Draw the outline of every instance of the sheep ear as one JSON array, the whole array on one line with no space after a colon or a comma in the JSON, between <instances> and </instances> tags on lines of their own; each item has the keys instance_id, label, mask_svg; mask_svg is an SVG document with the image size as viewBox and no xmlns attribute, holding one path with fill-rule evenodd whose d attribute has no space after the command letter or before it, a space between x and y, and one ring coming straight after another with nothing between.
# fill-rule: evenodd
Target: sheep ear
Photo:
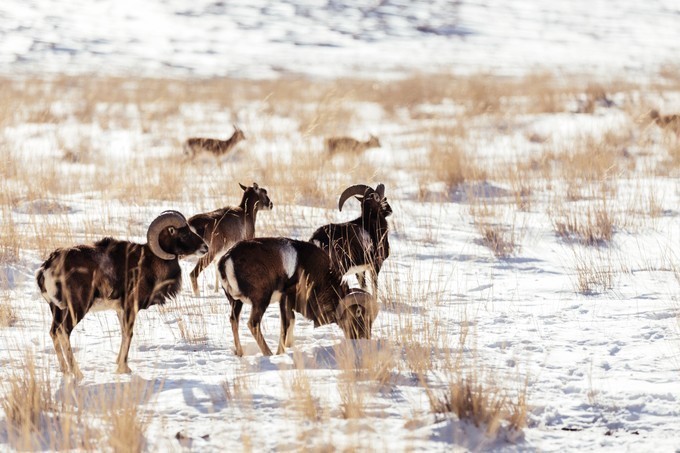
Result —
<instances>
[{"instance_id":1,"label":"sheep ear","mask_svg":"<svg viewBox=\"0 0 680 453\"><path fill-rule=\"evenodd\" d=\"M240 188L244 191L248 188L247 187L240 183L239 184Z\"/></svg>"},{"instance_id":2,"label":"sheep ear","mask_svg":"<svg viewBox=\"0 0 680 453\"><path fill-rule=\"evenodd\" d=\"M255 182L254 181L252 186L254 189L258 189L259 187L257 183Z\"/></svg>"},{"instance_id":3,"label":"sheep ear","mask_svg":"<svg viewBox=\"0 0 680 453\"><path fill-rule=\"evenodd\" d=\"M384 198L385 187L384 184L380 183L381 184L378 184L376 188L376 192L380 195L380 198Z\"/></svg>"}]
</instances>

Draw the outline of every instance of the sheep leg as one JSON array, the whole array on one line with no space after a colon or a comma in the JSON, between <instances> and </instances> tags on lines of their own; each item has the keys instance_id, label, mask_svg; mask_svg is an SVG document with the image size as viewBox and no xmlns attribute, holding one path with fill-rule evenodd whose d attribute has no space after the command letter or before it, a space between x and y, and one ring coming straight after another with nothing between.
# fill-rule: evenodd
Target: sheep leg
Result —
<instances>
[{"instance_id":1,"label":"sheep leg","mask_svg":"<svg viewBox=\"0 0 680 453\"><path fill-rule=\"evenodd\" d=\"M62 319L63 311L52 304L49 305L52 310L53 316L53 321L50 330L50 336L52 339L60 368L63 373L68 373L69 369L67 362L64 355L64 351L61 345L61 337L65 334L62 327L63 320Z\"/></svg>"},{"instance_id":2,"label":"sheep leg","mask_svg":"<svg viewBox=\"0 0 680 453\"><path fill-rule=\"evenodd\" d=\"M292 309L287 302L289 299L285 294L281 298L279 306L280 307L281 331L278 347L276 355L285 353L285 347L292 347L293 326L294 328L295 317Z\"/></svg>"},{"instance_id":3,"label":"sheep leg","mask_svg":"<svg viewBox=\"0 0 680 453\"><path fill-rule=\"evenodd\" d=\"M50 332L58 359L61 371L65 373L71 372L77 380L81 380L83 375L79 368L74 356L70 342L70 335L76 324L75 315L70 315L69 310L63 310L53 306L52 308L53 314L53 320Z\"/></svg>"},{"instance_id":4,"label":"sheep leg","mask_svg":"<svg viewBox=\"0 0 680 453\"><path fill-rule=\"evenodd\" d=\"M262 304L258 304L254 301L252 306L250 318L248 322L248 326L264 356L271 356L272 353L265 340L262 334L260 325L262 317L266 308L267 307L262 308ZM270 300L269 296L266 300Z\"/></svg>"},{"instance_id":5,"label":"sheep leg","mask_svg":"<svg viewBox=\"0 0 680 453\"><path fill-rule=\"evenodd\" d=\"M225 290L225 293L230 302L232 310L231 311L230 319L235 349L236 356L243 357L243 350L240 342L239 331L238 333L240 313L244 303L239 300L234 300Z\"/></svg>"},{"instance_id":6,"label":"sheep leg","mask_svg":"<svg viewBox=\"0 0 680 453\"><path fill-rule=\"evenodd\" d=\"M221 288L220 276L219 270L216 263L215 268L215 288L214 292L217 293L218 293L220 288Z\"/></svg>"},{"instance_id":7,"label":"sheep leg","mask_svg":"<svg viewBox=\"0 0 680 453\"><path fill-rule=\"evenodd\" d=\"M289 312L287 316L288 325L286 329L286 333L284 345L286 347L292 347L294 339L295 315L293 311L290 307L285 307Z\"/></svg>"},{"instance_id":8,"label":"sheep leg","mask_svg":"<svg viewBox=\"0 0 680 453\"><path fill-rule=\"evenodd\" d=\"M202 271L211 263L214 258L210 250L209 253L198 259L198 261L196 265L190 274L190 278L192 286L193 293L196 297L200 296L200 293L197 280Z\"/></svg>"},{"instance_id":9,"label":"sheep leg","mask_svg":"<svg viewBox=\"0 0 680 453\"><path fill-rule=\"evenodd\" d=\"M117 359L117 368L116 373L121 374L128 374L132 372L127 363L129 350L133 335L133 330L135 319L135 314L133 310L127 313L122 310L118 310L117 313L121 329L121 337L122 335L120 350Z\"/></svg>"}]
</instances>

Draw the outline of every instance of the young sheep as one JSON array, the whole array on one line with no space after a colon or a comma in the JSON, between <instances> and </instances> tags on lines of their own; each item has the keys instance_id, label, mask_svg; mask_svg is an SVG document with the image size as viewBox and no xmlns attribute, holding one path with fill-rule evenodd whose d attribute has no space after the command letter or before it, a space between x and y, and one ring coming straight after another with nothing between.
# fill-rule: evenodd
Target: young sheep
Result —
<instances>
[{"instance_id":1,"label":"young sheep","mask_svg":"<svg viewBox=\"0 0 680 453\"><path fill-rule=\"evenodd\" d=\"M183 146L184 154L190 158L192 158L201 153L208 153L218 157L226 154L230 151L241 141L246 140L245 133L235 125L234 125L234 132L230 138L226 140L222 140L209 138L203 138L193 137L186 140Z\"/></svg>"},{"instance_id":2,"label":"young sheep","mask_svg":"<svg viewBox=\"0 0 680 453\"><path fill-rule=\"evenodd\" d=\"M207 252L208 248L204 241L191 229L183 215L176 211L165 211L150 224L147 233L147 244L139 244L107 237L91 245L79 245L74 247L55 250L36 272L36 279L42 295L49 304L53 319L50 332L62 372L70 372L79 380L82 376L71 349L70 334L88 312L110 309L116 309L121 328L122 340L117 360L117 373L130 373L127 360L137 312L158 304L164 304L167 298L175 297L181 287L181 270L178 260L180 256L201 255Z\"/></svg>"},{"instance_id":3,"label":"young sheep","mask_svg":"<svg viewBox=\"0 0 680 453\"><path fill-rule=\"evenodd\" d=\"M368 141L362 142L350 137L331 137L326 139L325 142L326 151L331 154L338 152L360 153L370 148L381 147L380 140L371 134Z\"/></svg>"},{"instance_id":4,"label":"young sheep","mask_svg":"<svg viewBox=\"0 0 680 453\"><path fill-rule=\"evenodd\" d=\"M385 187L381 183L374 189L366 185L361 184L348 187L340 196L338 208L341 211L345 201L354 195L361 203L361 216L351 221L337 224L333 223L318 228L309 240L324 250L328 253L333 264L343 275L357 274L357 278L362 288L366 289L365 270L369 271L373 286L373 295L377 297L377 279L383 263L389 257L388 223L386 218L392 214L392 210L384 194Z\"/></svg>"},{"instance_id":5,"label":"young sheep","mask_svg":"<svg viewBox=\"0 0 680 453\"><path fill-rule=\"evenodd\" d=\"M190 275L191 282L194 295L200 295L197 279L201 272L235 243L241 240L253 238L255 233L255 225L257 214L260 210L270 210L274 207L267 194L267 190L259 187L255 182L250 188L238 183L244 192L239 206L235 207L229 206L205 213L195 215L189 218L188 223L204 240L209 246L209 252L199 260ZM216 273L215 291L218 291L219 285L218 277Z\"/></svg>"},{"instance_id":6,"label":"young sheep","mask_svg":"<svg viewBox=\"0 0 680 453\"><path fill-rule=\"evenodd\" d=\"M238 333L240 313L244 302L252 306L248 326L263 354L269 356L271 352L260 330L261 320L271 300L279 300L281 319L281 334L276 354L280 354L293 344L294 310L313 321L315 327L331 323L338 323L347 338L370 338L372 324L378 313L378 306L373 296L361 290L351 291L331 263L326 253L311 243L285 238L260 238L237 243L220 259L218 266L223 288L232 308L230 318L236 354L242 356L243 352Z\"/></svg>"}]
</instances>

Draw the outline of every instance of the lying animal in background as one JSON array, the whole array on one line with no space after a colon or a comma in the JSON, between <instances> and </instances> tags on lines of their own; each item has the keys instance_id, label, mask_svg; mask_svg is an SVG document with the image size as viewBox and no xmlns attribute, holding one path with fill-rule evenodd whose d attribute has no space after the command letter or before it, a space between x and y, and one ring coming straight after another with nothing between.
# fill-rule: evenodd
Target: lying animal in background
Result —
<instances>
[{"instance_id":1,"label":"lying animal in background","mask_svg":"<svg viewBox=\"0 0 680 453\"><path fill-rule=\"evenodd\" d=\"M361 288L366 289L365 271L369 271L373 286L373 295L377 297L377 279L382 265L389 255L388 226L387 217L392 214L392 209L385 196L385 188L383 184L378 184L375 189L363 184L351 186L344 190L340 197L338 207L341 212L344 202L354 195L361 203L361 216L351 221L337 224L333 223L325 225L317 229L309 240L328 253L333 264L342 275L356 274Z\"/></svg>"},{"instance_id":2,"label":"lying animal in background","mask_svg":"<svg viewBox=\"0 0 680 453\"><path fill-rule=\"evenodd\" d=\"M237 242L254 237L257 214L260 210L270 210L274 207L267 194L267 190L259 187L255 181L250 188L238 183L244 192L239 206L229 206L205 213L198 214L189 218L188 223L204 240L210 246L207 254L200 258L190 275L193 292L195 296L200 296L197 278L204 269L214 261L222 256L227 249ZM219 277L216 272L215 292L219 287Z\"/></svg>"},{"instance_id":3,"label":"lying animal in background","mask_svg":"<svg viewBox=\"0 0 680 453\"><path fill-rule=\"evenodd\" d=\"M339 153L343 152L356 153L360 153L370 148L381 147L380 140L371 134L368 141L362 142L350 137L330 137L325 140L325 145L327 153Z\"/></svg>"},{"instance_id":4,"label":"lying animal in background","mask_svg":"<svg viewBox=\"0 0 680 453\"><path fill-rule=\"evenodd\" d=\"M238 143L246 139L245 135L242 130L233 124L234 132L230 138L226 140L222 140L209 138L199 138L195 137L187 139L184 144L183 147L184 154L191 158L192 158L201 153L210 154L219 157L224 155L231 151Z\"/></svg>"},{"instance_id":5,"label":"lying animal in background","mask_svg":"<svg viewBox=\"0 0 680 453\"><path fill-rule=\"evenodd\" d=\"M676 114L664 115L660 115L659 111L654 109L650 111L649 115L652 120L661 128L667 131L673 132L680 137L680 115Z\"/></svg>"},{"instance_id":6,"label":"lying animal in background","mask_svg":"<svg viewBox=\"0 0 680 453\"><path fill-rule=\"evenodd\" d=\"M155 305L161 305L178 293L181 287L181 269L178 261L180 256L202 255L208 251L208 246L190 227L182 214L176 211L166 211L150 223L147 233L147 244L140 244L108 238L104 238L93 245L83 245L55 250L36 272L36 279L42 295L48 302L53 318L50 332L62 372L70 372L79 380L82 376L73 354L70 342L70 334L88 312L110 309L116 310L121 328L122 340L117 360L117 373L130 373L127 361L137 312Z\"/></svg>"},{"instance_id":7,"label":"lying animal in background","mask_svg":"<svg viewBox=\"0 0 680 453\"><path fill-rule=\"evenodd\" d=\"M272 354L261 332L260 323L263 315L272 300L279 300L281 319L281 333L277 354L285 353L285 347L292 346L295 317L294 310L313 321L315 327L337 322L348 339L366 338L370 339L372 324L378 313L378 305L374 296L361 290L351 290L331 263L327 253L311 243L285 238L258 238L237 243L219 260L218 267L223 288L232 308L230 319L234 339L236 355L242 356L243 352L238 333L240 313L244 303L252 305L248 326L263 354L267 356Z\"/></svg>"}]
</instances>

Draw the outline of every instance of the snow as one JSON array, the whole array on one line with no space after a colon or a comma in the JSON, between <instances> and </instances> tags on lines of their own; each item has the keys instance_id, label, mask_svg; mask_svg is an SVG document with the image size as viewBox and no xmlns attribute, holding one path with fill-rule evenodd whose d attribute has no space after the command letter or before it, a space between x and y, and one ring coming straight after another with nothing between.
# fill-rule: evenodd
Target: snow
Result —
<instances>
[{"instance_id":1,"label":"snow","mask_svg":"<svg viewBox=\"0 0 680 453\"><path fill-rule=\"evenodd\" d=\"M448 121L464 108L447 99L441 104L422 104L389 117L375 102L354 103L357 136L379 135L384 147L367 151L362 158L373 164L385 162L395 183L386 189L393 211L390 238L392 252L379 277L384 304L369 341L346 341L337 325L317 328L297 315L294 347L281 356L263 357L246 325L249 307L243 309L240 335L245 357L234 355L227 298L212 289L213 267L199 279L203 296L192 297L187 277L194 263L183 262L184 286L176 302L139 313L130 355L131 376L113 375L121 336L115 312L89 314L71 337L84 377L78 388L86 394L104 395L117 385L143 384L151 394L142 408L153 416L146 434L148 451L277 450L327 449L460 451L492 449L502 451L676 451L680 445L680 338L678 286L678 179L648 176L617 180L616 211L651 193L662 208L657 218L639 216L617 230L610 246L588 248L556 237L548 215L554 193L539 193L528 210L513 211L512 188L496 181L468 182L453 189L438 181L420 188L407 171L417 156L426 157L427 143L413 125L419 115ZM289 0L281 1L80 1L28 0L0 2L0 73L17 78L49 74L77 74L138 76L271 78L302 74L322 78L353 76L379 79L403 77L419 71L518 75L539 71L652 81L663 66L676 64L680 49L680 3L674 0L631 1L573 0L382 2ZM57 175L95 173L104 156L112 170L136 162L139 149L154 157L170 157L178 151L166 138L153 143L139 130L140 112L132 105L96 105L98 110L114 109L134 127L77 123L74 119L54 124L21 123L3 126L1 146L18 150L24 160L55 167ZM407 367L402 341L412 327L416 342L463 358L467 365L512 394L527 383L528 426L520 433L502 427L497 437L453 416L433 416L421 380ZM59 197L15 201L1 216L21 228L65 222L72 230L66 242L77 244L105 234L142 242L148 218L169 207L193 215L202 205L116 200L114 193L76 192ZM16 258L0 261L1 298L20 316L18 326L0 328L0 378L13 370L25 351L32 351L57 385L63 385L49 332L51 314L32 277L45 257L27 247ZM526 138L536 134L561 149L578 139L630 127L630 116L618 106L593 115L529 114L507 119L509 132L503 133L481 121L466 123L479 162L499 164L543 150ZM269 112L266 100L230 112L216 103L182 103L178 116L169 126L177 136L231 133L224 129L236 116L254 138L243 151L260 163L276 158L284 165L299 157L295 150L322 147L322 136L301 137L298 120ZM339 214L333 205L321 206L306 193L280 202L270 190L275 209L258 217L258 228L304 239L329 219L340 222L356 216L356 206ZM363 417L346 419L342 409L344 347L363 357L392 357L399 365L390 369L388 384L380 388L368 377L354 383L365 399ZM520 250L499 260L483 244L468 211L477 198L501 205L498 222L516 229ZM583 259L616 269L611 288L578 294L576 267ZM300 395L291 388L302 368L320 414L314 422L300 415ZM229 157L219 162L208 159L186 170L197 177L219 177L242 159ZM269 307L262 328L270 347L279 341L278 307ZM424 379L437 391L445 387L444 357L438 356ZM84 139L92 161L63 162L60 150L81 148ZM648 147L637 141L629 152L658 154L665 144L655 135ZM200 203L237 203L235 186L218 199L214 194ZM666 110L680 107L678 94L666 93L656 100ZM75 106L66 100L49 111L64 118ZM0 450L12 449L2 431L0 418ZM2 187L28 186L9 177ZM351 158L336 157L351 166Z\"/></svg>"},{"instance_id":2,"label":"snow","mask_svg":"<svg viewBox=\"0 0 680 453\"><path fill-rule=\"evenodd\" d=\"M354 75L394 77L406 70L472 72L486 71L505 74L518 74L543 68L558 72L612 74L648 77L647 70L675 61L680 48L679 6L675 0L626 1L614 3L606 0L562 0L550 2L485 0L408 2L393 0L374 2L284 0L279 2L233 0L147 1L28 0L3 2L0 8L0 72L15 74L27 72L69 73L172 74L179 76L222 76L268 78L290 73L327 77Z\"/></svg>"}]
</instances>

